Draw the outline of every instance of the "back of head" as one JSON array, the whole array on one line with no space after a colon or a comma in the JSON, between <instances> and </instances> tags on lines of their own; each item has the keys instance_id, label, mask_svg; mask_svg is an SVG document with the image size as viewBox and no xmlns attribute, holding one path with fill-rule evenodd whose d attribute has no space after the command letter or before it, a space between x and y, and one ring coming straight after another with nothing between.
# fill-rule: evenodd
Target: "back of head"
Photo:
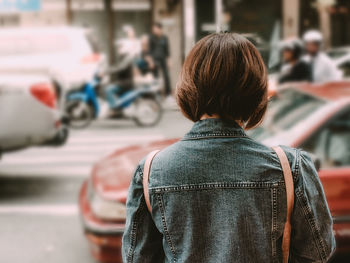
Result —
<instances>
[{"instance_id":1,"label":"back of head","mask_svg":"<svg viewBox=\"0 0 350 263\"><path fill-rule=\"evenodd\" d=\"M184 115L193 121L198 121L204 115L218 115L223 119L240 121L245 124L245 128L250 128L254 127L260 123L265 113L267 105L267 74L265 65L258 51L252 43L241 35L230 33L216 33L207 36L200 40L193 48L187 57L183 66L180 80L177 87L177 101Z\"/></svg>"}]
</instances>

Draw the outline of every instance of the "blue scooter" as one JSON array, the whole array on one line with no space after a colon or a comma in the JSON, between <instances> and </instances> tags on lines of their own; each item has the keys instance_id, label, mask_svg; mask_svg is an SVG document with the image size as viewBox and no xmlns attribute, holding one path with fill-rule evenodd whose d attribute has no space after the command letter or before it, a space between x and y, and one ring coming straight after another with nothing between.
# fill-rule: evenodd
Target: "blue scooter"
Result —
<instances>
[{"instance_id":1,"label":"blue scooter","mask_svg":"<svg viewBox=\"0 0 350 263\"><path fill-rule=\"evenodd\" d=\"M136 86L135 89L126 91L120 94L116 99L116 106L112 109L119 113L114 118L128 118L133 119L138 126L154 126L160 121L162 114L162 109L159 97L159 86L157 82L146 85ZM98 117L100 112L100 107L98 97L98 90L101 85L102 79L96 74L91 81L85 84L78 89L72 90L67 94L65 110L70 120L70 126L73 128L80 129L88 126L92 120Z\"/></svg>"}]
</instances>

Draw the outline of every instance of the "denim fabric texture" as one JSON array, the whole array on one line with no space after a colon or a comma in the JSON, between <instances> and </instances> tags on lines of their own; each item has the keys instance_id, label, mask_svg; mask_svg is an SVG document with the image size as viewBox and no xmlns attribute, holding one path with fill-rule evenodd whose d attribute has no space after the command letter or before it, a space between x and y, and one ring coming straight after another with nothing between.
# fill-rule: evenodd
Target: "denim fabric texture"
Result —
<instances>
[{"instance_id":1,"label":"denim fabric texture","mask_svg":"<svg viewBox=\"0 0 350 263\"><path fill-rule=\"evenodd\" d=\"M206 119L195 123L190 132L185 135L183 139L158 153L152 163L149 184L150 199L152 210L150 215L145 204L142 183L144 160L140 162L133 177L128 193L126 227L123 238L123 259L124 263L139 262L189 262L194 263L213 262L282 262L281 244L286 214L286 197L283 173L278 157L272 149L249 138L238 124L217 119ZM289 262L326 262L335 248L335 241L332 229L332 220L322 186L312 161L306 152L283 146L289 160L293 175L295 190L295 202L292 218L292 231L290 257Z\"/></svg>"}]
</instances>

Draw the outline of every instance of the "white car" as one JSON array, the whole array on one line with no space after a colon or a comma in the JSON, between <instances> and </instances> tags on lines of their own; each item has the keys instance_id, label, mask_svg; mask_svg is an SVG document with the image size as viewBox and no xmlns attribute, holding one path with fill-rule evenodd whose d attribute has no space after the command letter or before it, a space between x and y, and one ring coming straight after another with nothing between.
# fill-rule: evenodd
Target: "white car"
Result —
<instances>
[{"instance_id":1,"label":"white car","mask_svg":"<svg viewBox=\"0 0 350 263\"><path fill-rule=\"evenodd\" d=\"M79 85L90 80L97 69L103 57L97 52L96 47L93 42L93 36L89 30L83 28L67 27L35 27L31 28L25 27L18 28L0 29L0 76L13 73L46 74L58 81L61 87L68 89Z\"/></svg>"},{"instance_id":2,"label":"white car","mask_svg":"<svg viewBox=\"0 0 350 263\"><path fill-rule=\"evenodd\" d=\"M68 136L68 130L62 117L57 107L57 100L54 86L46 76L19 74L8 74L0 77L0 153L19 149L33 145L59 145L64 143Z\"/></svg>"},{"instance_id":3,"label":"white car","mask_svg":"<svg viewBox=\"0 0 350 263\"><path fill-rule=\"evenodd\" d=\"M98 54L91 40L90 32L84 28L62 27L23 27L19 28L12 28L0 29L0 152L19 149L32 145L53 144L57 145L62 144L67 140L68 131L60 114L60 108L62 112L66 91L72 87L79 86L86 81L91 79L102 60L102 56Z\"/></svg>"},{"instance_id":4,"label":"white car","mask_svg":"<svg viewBox=\"0 0 350 263\"><path fill-rule=\"evenodd\" d=\"M343 46L345 47L341 47L333 48L327 51L327 53L333 60L336 65L343 73L343 78L345 79L349 79L350 77L350 46Z\"/></svg>"}]
</instances>

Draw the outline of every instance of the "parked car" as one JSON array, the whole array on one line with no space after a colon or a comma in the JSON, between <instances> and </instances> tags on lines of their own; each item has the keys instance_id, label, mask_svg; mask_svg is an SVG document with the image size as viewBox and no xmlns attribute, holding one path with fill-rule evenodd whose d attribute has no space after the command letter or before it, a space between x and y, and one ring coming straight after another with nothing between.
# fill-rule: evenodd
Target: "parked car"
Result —
<instances>
[{"instance_id":1,"label":"parked car","mask_svg":"<svg viewBox=\"0 0 350 263\"><path fill-rule=\"evenodd\" d=\"M315 161L319 169L319 175L324 187L329 206L334 220L334 228L339 252L350 252L350 82L340 82L320 85L312 84L301 84L297 86L286 88L276 94L269 106L268 114L262 126L249 132L250 136L269 146L282 144L305 149L317 157ZM81 215L84 228L94 258L102 262L121 262L120 250L126 215L126 209L125 205L129 184L135 168L140 159L152 150L164 148L177 140L165 140L140 146L134 146L119 150L99 162L94 166L90 177L82 186L79 199Z\"/></svg>"},{"instance_id":2,"label":"parked car","mask_svg":"<svg viewBox=\"0 0 350 263\"><path fill-rule=\"evenodd\" d=\"M343 55L348 55L350 52L350 46L340 46L342 47L337 47L327 50L327 54L332 58L335 59L345 56Z\"/></svg>"},{"instance_id":3,"label":"parked car","mask_svg":"<svg viewBox=\"0 0 350 263\"><path fill-rule=\"evenodd\" d=\"M350 75L350 46L345 46L343 47L333 48L327 51L327 54L332 58L334 62L337 66L343 73L343 77L346 79L349 79Z\"/></svg>"},{"instance_id":4,"label":"parked car","mask_svg":"<svg viewBox=\"0 0 350 263\"><path fill-rule=\"evenodd\" d=\"M66 90L77 85L91 79L102 59L91 41L91 33L87 29L68 27L41 27L31 28L24 27L20 28L8 28L0 30L0 121L1 125L0 134L0 150L4 152L23 148L32 145L50 144L55 145L63 144L67 139L68 131L61 115Z\"/></svg>"},{"instance_id":5,"label":"parked car","mask_svg":"<svg viewBox=\"0 0 350 263\"><path fill-rule=\"evenodd\" d=\"M64 119L57 108L57 100L54 86L50 79L46 77L37 75L27 75L23 74L19 75L11 74L4 76L0 76L0 153L19 149L34 145L59 145L64 144L68 136L68 130L65 124Z\"/></svg>"},{"instance_id":6,"label":"parked car","mask_svg":"<svg viewBox=\"0 0 350 263\"><path fill-rule=\"evenodd\" d=\"M74 87L91 79L103 57L97 50L96 45L94 45L92 32L84 28L68 27L36 27L32 28L23 27L19 28L0 29L0 76L12 73L25 74L46 74L54 78L61 83L61 87L69 88Z\"/></svg>"}]
</instances>

